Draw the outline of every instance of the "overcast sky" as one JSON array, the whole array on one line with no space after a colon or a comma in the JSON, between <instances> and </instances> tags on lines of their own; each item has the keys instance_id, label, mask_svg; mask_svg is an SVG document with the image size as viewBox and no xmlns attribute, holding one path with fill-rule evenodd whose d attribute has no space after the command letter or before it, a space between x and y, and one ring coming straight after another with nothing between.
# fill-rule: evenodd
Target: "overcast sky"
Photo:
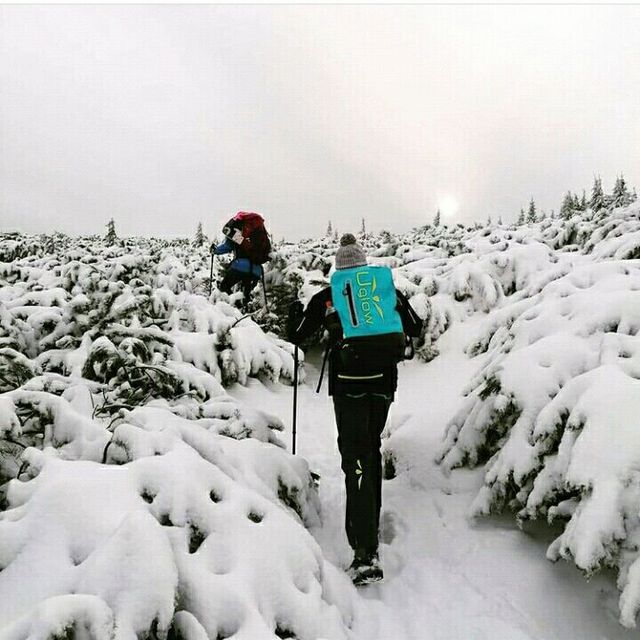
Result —
<instances>
[{"instance_id":1,"label":"overcast sky","mask_svg":"<svg viewBox=\"0 0 640 640\"><path fill-rule=\"evenodd\" d=\"M205 6L201 5L23 6L0 5L0 229L100 233L113 215L120 235L192 235L199 219L210 234L240 208L264 213L275 235L293 238L324 233L329 218L341 232L358 228L364 215L370 228L400 230L431 220L439 204L452 221L485 220L488 215L511 220L532 195L543 209L558 209L564 190L590 188L594 173L600 173L609 190L618 171L640 188L640 6Z\"/></svg>"}]
</instances>

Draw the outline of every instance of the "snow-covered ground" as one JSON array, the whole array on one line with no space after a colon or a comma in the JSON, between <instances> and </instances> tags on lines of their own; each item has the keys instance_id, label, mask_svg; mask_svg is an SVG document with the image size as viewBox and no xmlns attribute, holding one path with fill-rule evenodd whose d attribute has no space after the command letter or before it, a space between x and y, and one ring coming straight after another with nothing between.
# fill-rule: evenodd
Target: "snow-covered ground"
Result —
<instances>
[{"instance_id":1,"label":"snow-covered ground","mask_svg":"<svg viewBox=\"0 0 640 640\"><path fill-rule=\"evenodd\" d=\"M389 419L383 448L394 453L397 476L384 482L381 533L381 554L385 571L385 582L358 589L352 633L357 639L440 640L567 640L615 640L636 637L637 633L621 628L617 620L617 592L611 576L596 576L588 582L571 566L548 563L543 554L550 538L544 530L523 532L508 518L498 517L475 521L469 517L470 506L483 481L481 470L461 470L446 475L434 459L449 420L458 407L460 394L484 356L471 359L462 350L466 337L477 327L477 318L457 325L440 339L440 356L426 365L414 362L401 365L398 395ZM308 383L299 390L297 453L307 459L312 470L320 474L321 527L312 529L325 557L343 569L351 560L343 528L344 490L331 403L324 388L319 395L314 392L319 370L310 363ZM253 399L262 407L285 418L284 440L291 446L291 392L252 381L248 387L233 387L231 394L241 400Z\"/></svg>"},{"instance_id":2,"label":"snow-covered ground","mask_svg":"<svg viewBox=\"0 0 640 640\"><path fill-rule=\"evenodd\" d=\"M640 459L638 434L640 358L640 207L635 205L521 226L425 227L397 236L386 232L360 236L372 261L393 267L396 281L425 321L415 360L401 365L399 391L386 428L382 539L385 582L356 590L343 572L352 559L343 528L344 494L331 401L315 391L320 354L311 351L299 387L298 456L290 455L293 347L281 338L286 309L293 296L305 299L326 282L337 243L332 237L279 246L266 274L271 308L244 318L223 294L208 295L208 249L185 240L129 239L109 245L98 238L0 236L0 640L205 638L326 640L466 638L614 639L631 637L640 603Z\"/></svg>"}]
</instances>

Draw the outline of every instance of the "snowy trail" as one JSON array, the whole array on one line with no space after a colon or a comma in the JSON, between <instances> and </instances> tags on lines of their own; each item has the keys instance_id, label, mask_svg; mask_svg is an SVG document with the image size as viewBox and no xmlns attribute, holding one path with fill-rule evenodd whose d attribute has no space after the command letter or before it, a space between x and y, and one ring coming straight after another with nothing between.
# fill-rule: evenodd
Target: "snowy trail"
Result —
<instances>
[{"instance_id":1,"label":"snowy trail","mask_svg":"<svg viewBox=\"0 0 640 640\"><path fill-rule=\"evenodd\" d=\"M468 508L482 482L482 470L459 470L446 477L433 460L445 427L459 401L462 389L481 361L468 359L461 349L474 325L474 320L455 324L438 342L442 354L429 364L411 362L401 366L398 396L391 410L384 447L392 450L397 460L396 478L384 482L380 551L385 572L385 582L360 589L353 636L364 639L557 640L620 640L638 636L617 623L617 593L612 577L598 576L588 582L569 564L554 565L545 559L546 546L550 540L546 532L536 537L520 531L508 517L471 521L467 516ZM326 396L326 382L320 395L314 393L318 370L308 363L308 379L299 392L298 451L321 476L320 489L324 522L321 530L313 532L329 561L344 568L352 559L343 529L344 495L331 401ZM283 438L291 446L291 392L278 386L268 387L252 379L248 387L234 387L232 395L281 416L288 426Z\"/></svg>"}]
</instances>

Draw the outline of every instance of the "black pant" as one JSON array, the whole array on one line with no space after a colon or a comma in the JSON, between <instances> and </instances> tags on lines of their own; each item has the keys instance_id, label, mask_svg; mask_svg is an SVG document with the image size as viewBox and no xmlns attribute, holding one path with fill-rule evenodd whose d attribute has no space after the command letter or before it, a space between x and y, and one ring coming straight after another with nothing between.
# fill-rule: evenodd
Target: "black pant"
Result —
<instances>
[{"instance_id":1,"label":"black pant","mask_svg":"<svg viewBox=\"0 0 640 640\"><path fill-rule=\"evenodd\" d=\"M242 304L245 308L249 301L251 292L259 278L252 274L239 271L235 269L229 268L226 272L218 287L223 293L230 294L234 286L240 283L242 288L243 296L243 300Z\"/></svg>"},{"instance_id":2,"label":"black pant","mask_svg":"<svg viewBox=\"0 0 640 640\"><path fill-rule=\"evenodd\" d=\"M342 469L345 475L346 493L346 507L345 526L349 543L359 557L378 551L378 531L381 506L382 473L381 434L384 428L391 403L391 398L380 395L364 394L360 396L337 395L333 397L338 433L338 444L342 460Z\"/></svg>"}]
</instances>

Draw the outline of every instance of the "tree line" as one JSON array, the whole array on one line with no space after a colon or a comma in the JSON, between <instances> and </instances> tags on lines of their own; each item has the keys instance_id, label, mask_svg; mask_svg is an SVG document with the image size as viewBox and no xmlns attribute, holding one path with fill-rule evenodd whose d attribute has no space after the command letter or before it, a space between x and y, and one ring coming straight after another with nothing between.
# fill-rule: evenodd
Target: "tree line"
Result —
<instances>
[{"instance_id":1,"label":"tree line","mask_svg":"<svg viewBox=\"0 0 640 640\"><path fill-rule=\"evenodd\" d=\"M631 191L622 173L616 180L611 194L605 193L600 176L595 176L589 199L584 188L581 195L568 191L565 195L560 206L558 215L564 219L569 219L578 212L583 212L589 209L594 213L629 205L637 200L637 193L634 187ZM518 226L543 221L547 216L546 211L539 211L532 196L526 210L521 208L516 222ZM105 236L105 241L110 244L114 244L119 239L115 227L115 222L113 218L107 224L107 230ZM196 245L204 245L209 241L203 231L202 222L198 222L197 228L194 240ZM339 237L339 233L330 220L324 235L337 241ZM440 208L438 208L432 222L432 226L437 227L442 224ZM366 236L366 222L364 216L361 220L360 235ZM490 215L487 220L487 226L492 225L492 219ZM503 225L501 215L497 221L497 225ZM550 218L556 217L555 211L551 211Z\"/></svg>"}]
</instances>

